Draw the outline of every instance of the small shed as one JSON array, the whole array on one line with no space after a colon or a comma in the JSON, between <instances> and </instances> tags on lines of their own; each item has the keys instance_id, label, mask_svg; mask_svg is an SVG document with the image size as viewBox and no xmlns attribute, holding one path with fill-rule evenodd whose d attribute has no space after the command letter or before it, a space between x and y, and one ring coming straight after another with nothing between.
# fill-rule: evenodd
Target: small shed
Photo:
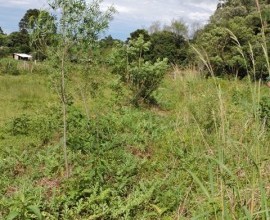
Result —
<instances>
[{"instance_id":1,"label":"small shed","mask_svg":"<svg viewBox=\"0 0 270 220\"><path fill-rule=\"evenodd\" d=\"M23 60L27 61L32 60L32 56L27 54L21 53L13 53L13 58L16 60Z\"/></svg>"}]
</instances>

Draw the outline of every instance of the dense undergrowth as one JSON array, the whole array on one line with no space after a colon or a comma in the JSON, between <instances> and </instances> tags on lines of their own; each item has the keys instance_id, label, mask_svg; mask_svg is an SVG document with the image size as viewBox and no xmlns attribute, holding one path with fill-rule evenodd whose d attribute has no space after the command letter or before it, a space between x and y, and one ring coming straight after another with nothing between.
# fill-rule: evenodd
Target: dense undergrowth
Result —
<instances>
[{"instance_id":1,"label":"dense undergrowth","mask_svg":"<svg viewBox=\"0 0 270 220\"><path fill-rule=\"evenodd\" d=\"M65 178L61 143L62 139L61 108L54 88L53 81L46 73L45 63L25 73L24 66L13 77L1 67L0 84L1 101L0 112L0 195L0 219L7 219L234 219L270 219L270 159L269 138L270 96L269 89L259 82L251 82L247 79L242 81L214 78L204 79L198 74L187 71L183 74L177 73L173 77L168 74L161 87L153 93L158 105L135 107L129 103L130 95L117 77L104 68L99 68L85 76L81 67L74 68L68 82L68 92L70 100L68 110L68 154L71 172L71 178ZM40 74L37 68L41 68Z\"/></svg>"}]
</instances>

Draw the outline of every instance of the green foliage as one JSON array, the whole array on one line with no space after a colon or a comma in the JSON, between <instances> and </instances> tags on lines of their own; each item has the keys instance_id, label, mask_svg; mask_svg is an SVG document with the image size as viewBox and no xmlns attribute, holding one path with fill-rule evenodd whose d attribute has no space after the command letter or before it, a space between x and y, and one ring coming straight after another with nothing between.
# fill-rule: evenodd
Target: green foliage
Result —
<instances>
[{"instance_id":1,"label":"green foliage","mask_svg":"<svg viewBox=\"0 0 270 220\"><path fill-rule=\"evenodd\" d=\"M34 9L31 9L26 12L20 23L21 28L26 29L27 31L30 35L30 44L31 48L34 53L32 54L34 59L39 60L44 60L48 54L48 47L52 46L55 42L54 41L54 37L56 34L56 29L55 18L51 15L47 11Z\"/></svg>"},{"instance_id":2,"label":"green foliage","mask_svg":"<svg viewBox=\"0 0 270 220\"><path fill-rule=\"evenodd\" d=\"M5 35L0 33L0 47L7 46L7 35Z\"/></svg>"},{"instance_id":3,"label":"green foliage","mask_svg":"<svg viewBox=\"0 0 270 220\"><path fill-rule=\"evenodd\" d=\"M261 4L261 11L259 12L254 1L227 1L224 3L220 4L214 15L213 15L209 24L204 29L200 31L196 37L195 47L200 49L207 55L211 65L216 75L224 76L225 75L234 76L242 78L250 74L254 79L264 78L268 71L268 68L265 62L264 50L268 51L268 42L265 42L264 37L269 35L267 28L263 28L261 27L270 21L266 15L269 14L269 7L264 4Z\"/></svg>"},{"instance_id":4,"label":"green foliage","mask_svg":"<svg viewBox=\"0 0 270 220\"><path fill-rule=\"evenodd\" d=\"M8 56L10 52L10 49L8 47L8 43L9 39L8 36L3 33L2 34L0 29L0 58L3 58Z\"/></svg>"},{"instance_id":5,"label":"green foliage","mask_svg":"<svg viewBox=\"0 0 270 220\"><path fill-rule=\"evenodd\" d=\"M60 119L59 115L55 114L56 113L57 112L61 113L57 109L53 109L55 112L53 115L52 113L52 109L49 109L47 115L40 117L37 115L28 115L24 114L20 116L15 118L6 125L6 132L7 132L14 136L27 136L31 134L33 136L37 137L43 143L48 143L56 132L58 132L60 124Z\"/></svg>"},{"instance_id":6,"label":"green foliage","mask_svg":"<svg viewBox=\"0 0 270 220\"><path fill-rule=\"evenodd\" d=\"M29 118L24 115L21 115L23 116L14 119L11 125L10 131L14 136L19 135L26 135L28 134L29 124L29 120L30 122Z\"/></svg>"},{"instance_id":7,"label":"green foliage","mask_svg":"<svg viewBox=\"0 0 270 220\"><path fill-rule=\"evenodd\" d=\"M189 49L187 40L188 36L188 29L184 22L180 20L173 19L170 25L165 25L162 29L159 21L155 22L149 27L149 31L142 29L138 29L130 34L130 36L125 43L127 43L131 40L137 40L141 34L146 42L151 42L149 49L150 50L144 51L145 59L154 62L158 59L162 59L167 58L170 63L179 65L184 66L188 63L188 49Z\"/></svg>"},{"instance_id":8,"label":"green foliage","mask_svg":"<svg viewBox=\"0 0 270 220\"><path fill-rule=\"evenodd\" d=\"M107 48L112 48L114 46L115 42L116 42L120 41L115 39L110 35L108 36L107 36L103 39L100 40L100 43L101 47L106 49Z\"/></svg>"},{"instance_id":9,"label":"green foliage","mask_svg":"<svg viewBox=\"0 0 270 220\"><path fill-rule=\"evenodd\" d=\"M166 77L154 94L161 107L137 108L115 99L118 90L108 87L117 83L117 77L100 68L90 73L87 79L97 83L96 96L91 96L90 82L81 87L81 82L85 80L85 68L79 64L74 64L68 67L72 74L68 83L73 104L68 107L68 158L70 163L71 175L68 180L64 176L62 149L62 141L61 109L57 104L57 97L51 97L53 87L48 86L49 75L30 74L13 77L6 75L1 77L0 86L2 102L0 114L0 195L0 217L13 219L166 219L219 218L222 214L228 218L245 218L249 216L256 218L267 218L269 192L267 188L268 180L268 148L269 138L262 120L256 117L259 97L268 96L268 88L262 86L258 94L249 89L256 85L249 82L214 79ZM83 101L79 88L86 95ZM127 91L121 90L123 96L128 96ZM252 198L253 206L248 205ZM263 97L264 107L268 109ZM85 106L90 109L87 113Z\"/></svg>"},{"instance_id":10,"label":"green foliage","mask_svg":"<svg viewBox=\"0 0 270 220\"><path fill-rule=\"evenodd\" d=\"M183 65L187 63L187 56L188 46L186 41L184 37L181 35L176 34L172 32L166 31L161 31L159 32L153 33L151 36L151 43L148 55L149 59L153 61L159 58L161 59L166 58L167 58L170 63L176 64Z\"/></svg>"},{"instance_id":11,"label":"green foliage","mask_svg":"<svg viewBox=\"0 0 270 220\"><path fill-rule=\"evenodd\" d=\"M264 98L263 96L260 102L260 107L259 112L260 110L260 115L264 123L266 123L269 127L270 125L270 98L268 96L264 96Z\"/></svg>"},{"instance_id":12,"label":"green foliage","mask_svg":"<svg viewBox=\"0 0 270 220\"><path fill-rule=\"evenodd\" d=\"M126 44L119 43L112 56L112 67L108 68L98 54L99 50L91 50L91 54L82 49L86 42L74 31L61 32L52 48L50 59L35 66L32 74L13 76L6 74L0 76L0 150L0 219L131 219L269 219L270 192L269 187L269 147L270 138L267 128L270 111L269 96L269 88L262 86L260 82L252 82L250 78L240 81L236 79L231 81L214 77L206 79L188 70L186 74L175 74L174 78L165 75L167 67L167 60L152 62L146 60L151 45L142 36L132 39ZM247 21L242 17L238 17L226 23L234 32L240 29L237 38L228 30L215 25L206 27L207 32L203 33L202 47L212 52L209 61L214 64L215 70L226 71L232 70L240 74L253 71L251 47L246 42L256 43L252 34L259 27L241 28L236 22L244 26ZM70 178L65 178L66 171L63 167L65 160L62 155L63 132L62 111L54 90L65 97L64 103L67 109L68 144L66 154L69 164ZM159 104L145 108L135 108L123 100L131 94L120 83L126 83L137 99L154 97ZM71 19L70 26L77 25L72 20L80 9L86 9L83 1L61 1L54 1L53 6L63 7L72 13L61 22ZM59 92L59 74L62 70L66 91ZM74 51L82 56L82 60L70 62L70 56ZM235 8L246 1L225 1ZM2 59L0 63L1 73L10 60ZM253 49L255 55L259 53L261 47L259 40ZM58 39L62 32L69 36L65 39ZM260 65L265 69L265 61L261 58ZM218 48L208 45L211 39ZM58 56L61 51L65 56ZM112 39L108 39L109 46Z\"/></svg>"},{"instance_id":13,"label":"green foliage","mask_svg":"<svg viewBox=\"0 0 270 220\"><path fill-rule=\"evenodd\" d=\"M28 9L21 20L20 19L19 26L20 31L24 30L28 30L29 28L33 28L34 26L35 21L38 17L40 13L41 12L37 9Z\"/></svg>"},{"instance_id":14,"label":"green foliage","mask_svg":"<svg viewBox=\"0 0 270 220\"><path fill-rule=\"evenodd\" d=\"M49 4L54 11L56 16L59 20L57 29L60 31L60 36L57 36L60 44L64 42L71 41L74 43L80 42L84 42L90 44L97 40L99 35L104 29L108 28L109 23L115 11L114 7L109 7L106 11L102 11L100 7L101 1L95 1L88 3L84 0L60 1L48 0ZM64 11L62 12L60 16L57 12L58 8ZM80 15L78 18L78 13Z\"/></svg>"},{"instance_id":15,"label":"green foliage","mask_svg":"<svg viewBox=\"0 0 270 220\"><path fill-rule=\"evenodd\" d=\"M64 218L77 218L81 217L88 218L104 218L119 219L123 218L127 219L131 219L138 215L136 211L143 207L146 201L150 200L153 193L154 187L151 182L142 182L136 183L136 176L141 169L142 163L131 156L122 152L123 157L118 154L106 154L107 158L91 160L89 164L91 169L85 171L83 175L80 174L80 170L77 170L73 178L67 182L69 189L69 193L63 198L64 203L59 211L61 216ZM81 179L78 181L77 177Z\"/></svg>"},{"instance_id":16,"label":"green foliage","mask_svg":"<svg viewBox=\"0 0 270 220\"><path fill-rule=\"evenodd\" d=\"M23 30L19 32L12 32L8 37L9 41L8 42L8 47L12 48L11 51L12 52L28 53L32 50L30 50L29 40L29 36L26 30Z\"/></svg>"},{"instance_id":17,"label":"green foliage","mask_svg":"<svg viewBox=\"0 0 270 220\"><path fill-rule=\"evenodd\" d=\"M147 30L143 29L138 29L134 31L135 32L130 33L130 36L127 40L127 44L129 40L135 40L139 38L140 36L141 35L142 35L145 41L150 41L150 36Z\"/></svg>"},{"instance_id":18,"label":"green foliage","mask_svg":"<svg viewBox=\"0 0 270 220\"><path fill-rule=\"evenodd\" d=\"M24 196L26 195L22 194L18 196L18 200L16 200L12 203L10 205L14 207L14 210L11 209L13 208L9 208L13 211L10 211L10 212L6 218L6 220L22 219L33 218L40 220L42 220L42 215L40 209L37 205L29 205L31 204L31 200L29 200Z\"/></svg>"},{"instance_id":19,"label":"green foliage","mask_svg":"<svg viewBox=\"0 0 270 220\"><path fill-rule=\"evenodd\" d=\"M145 60L145 53L149 50L150 42L145 42L143 35L139 35L141 36L135 40L130 40L127 45L119 45L112 55L111 62L113 66L113 73L120 75L122 81L126 83L129 86L133 93L133 102L137 105L139 100L143 100L150 101L152 93L158 88L162 81L168 68L167 63L168 61L166 57L162 60L158 59L153 63Z\"/></svg>"}]
</instances>

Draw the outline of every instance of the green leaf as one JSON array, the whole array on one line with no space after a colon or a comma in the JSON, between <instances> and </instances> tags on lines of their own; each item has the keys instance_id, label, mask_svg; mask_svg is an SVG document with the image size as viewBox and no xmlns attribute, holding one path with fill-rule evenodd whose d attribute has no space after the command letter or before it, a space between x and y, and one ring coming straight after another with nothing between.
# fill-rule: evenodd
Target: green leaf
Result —
<instances>
[{"instance_id":1,"label":"green leaf","mask_svg":"<svg viewBox=\"0 0 270 220\"><path fill-rule=\"evenodd\" d=\"M203 184L201 180L192 172L188 170L186 171L192 176L194 180L200 187L209 200L210 200L210 195L208 191L204 185Z\"/></svg>"},{"instance_id":2,"label":"green leaf","mask_svg":"<svg viewBox=\"0 0 270 220\"><path fill-rule=\"evenodd\" d=\"M32 206L28 206L27 209L33 213L35 214L38 219L42 219L42 217L39 207L34 205L30 205Z\"/></svg>"},{"instance_id":3,"label":"green leaf","mask_svg":"<svg viewBox=\"0 0 270 220\"><path fill-rule=\"evenodd\" d=\"M168 208L160 208L156 205L154 204L150 204L150 206L154 208L154 209L160 216L168 210Z\"/></svg>"},{"instance_id":4,"label":"green leaf","mask_svg":"<svg viewBox=\"0 0 270 220\"><path fill-rule=\"evenodd\" d=\"M19 214L19 212L15 211L11 211L13 212L10 212L8 216L7 215L6 220L12 220L16 218Z\"/></svg>"},{"instance_id":5,"label":"green leaf","mask_svg":"<svg viewBox=\"0 0 270 220\"><path fill-rule=\"evenodd\" d=\"M252 216L250 212L246 206L243 207L246 217L245 218L249 220L252 220Z\"/></svg>"}]
</instances>

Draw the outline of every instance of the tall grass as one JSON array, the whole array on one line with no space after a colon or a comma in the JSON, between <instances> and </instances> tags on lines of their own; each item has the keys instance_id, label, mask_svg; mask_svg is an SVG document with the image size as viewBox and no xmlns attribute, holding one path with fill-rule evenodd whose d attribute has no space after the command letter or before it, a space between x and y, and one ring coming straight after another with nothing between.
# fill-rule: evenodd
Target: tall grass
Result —
<instances>
[{"instance_id":1,"label":"tall grass","mask_svg":"<svg viewBox=\"0 0 270 220\"><path fill-rule=\"evenodd\" d=\"M0 99L2 104L0 106L0 125L7 121L7 119L17 116L19 114L29 113L37 111L44 109L39 106L45 106L55 102L55 96L50 89L50 86L47 78L43 76L39 75L23 75L21 76L0 76Z\"/></svg>"},{"instance_id":2,"label":"tall grass","mask_svg":"<svg viewBox=\"0 0 270 220\"><path fill-rule=\"evenodd\" d=\"M228 93L228 88L222 88L222 82L216 79L208 57L206 52L201 52L198 48L193 48L210 73L216 86L215 95L217 98L217 107L214 111L213 117L215 122L219 121L219 124L215 123L215 132L211 134L216 141L212 149L213 154L209 157L209 177L206 181L199 178L194 174L190 172L194 180L208 199L215 202L211 205L216 205L220 208L219 213L215 213L215 219L270 219L269 205L270 206L268 184L268 176L265 172L264 155L269 155L269 151L265 139L267 135L267 131L265 126L260 117L258 109L259 109L262 95L261 92L266 89L261 87L261 81L255 81L256 63L252 47L252 45L249 45L253 68L250 71L247 64L247 59L242 47L234 33L229 30L227 30L235 43L240 54L245 61L248 75L245 87L250 89L246 90L250 95L250 101L246 105L251 107L247 116L241 115L237 118L233 118L237 115L230 114L234 110L225 93ZM262 25L262 49L266 61L268 72L270 73L269 59L266 41L264 23L262 19L259 2L256 0L259 14L260 13ZM240 84L236 75L235 81L231 81L232 86L238 93ZM228 184L228 181L232 181L232 185ZM237 166L242 167L237 171ZM216 193L210 195L210 191ZM234 125L238 130L234 130ZM204 138L204 142L209 141ZM212 143L207 143L208 147ZM205 216L210 214L206 212Z\"/></svg>"}]
</instances>

